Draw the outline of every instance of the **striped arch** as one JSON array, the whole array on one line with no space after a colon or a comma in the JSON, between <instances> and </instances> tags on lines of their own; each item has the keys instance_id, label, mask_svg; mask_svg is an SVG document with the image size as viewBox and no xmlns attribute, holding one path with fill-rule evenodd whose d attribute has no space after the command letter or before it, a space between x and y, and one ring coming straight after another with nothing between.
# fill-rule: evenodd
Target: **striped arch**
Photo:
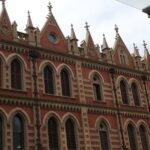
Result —
<instances>
[{"instance_id":1,"label":"striped arch","mask_svg":"<svg viewBox=\"0 0 150 150\"><path fill-rule=\"evenodd\" d=\"M137 127L139 131L140 124L141 125L143 125L146 129L148 132L149 135L150 133L150 129L147 123L142 120L139 120L137 123Z\"/></svg>"},{"instance_id":2,"label":"striped arch","mask_svg":"<svg viewBox=\"0 0 150 150\"><path fill-rule=\"evenodd\" d=\"M23 118L26 123L26 125L30 125L31 123L31 121L28 115L23 109L19 108L16 108L14 109L9 113L8 118L8 122L11 124L13 118L16 114L20 114Z\"/></svg>"},{"instance_id":3,"label":"striped arch","mask_svg":"<svg viewBox=\"0 0 150 150\"><path fill-rule=\"evenodd\" d=\"M136 83L137 86L140 91L142 89L139 83L135 78L131 78L128 83L129 83L129 87L131 88L131 85L133 82Z\"/></svg>"},{"instance_id":4,"label":"striped arch","mask_svg":"<svg viewBox=\"0 0 150 150\"><path fill-rule=\"evenodd\" d=\"M62 121L62 126L65 127L65 122L66 124L67 119L69 119L69 118L73 120L77 129L78 128L80 127L80 124L78 120L75 115L74 115L71 113L67 113L63 116Z\"/></svg>"},{"instance_id":5,"label":"striped arch","mask_svg":"<svg viewBox=\"0 0 150 150\"><path fill-rule=\"evenodd\" d=\"M15 53L11 54L7 57L6 62L6 63L9 67L12 61L13 60L17 58L23 65L24 69L27 70L27 64L23 58L23 57Z\"/></svg>"},{"instance_id":6,"label":"striped arch","mask_svg":"<svg viewBox=\"0 0 150 150\"><path fill-rule=\"evenodd\" d=\"M74 74L71 68L67 65L63 63L61 64L57 67L57 75L59 76L62 69L64 69L64 68L69 72L70 76L70 78L71 76L74 81L75 78Z\"/></svg>"},{"instance_id":7,"label":"striped arch","mask_svg":"<svg viewBox=\"0 0 150 150\"><path fill-rule=\"evenodd\" d=\"M6 86L6 82L5 84L6 80L6 59L5 55L1 52L0 53L0 64L1 62L0 67L0 74L1 72L0 77L0 87L5 88Z\"/></svg>"},{"instance_id":8,"label":"striped arch","mask_svg":"<svg viewBox=\"0 0 150 150\"><path fill-rule=\"evenodd\" d=\"M117 77L116 82L116 87L119 88L120 84L121 79L122 80L125 81L127 88L129 88L128 82L126 78L123 76L121 75Z\"/></svg>"},{"instance_id":9,"label":"striped arch","mask_svg":"<svg viewBox=\"0 0 150 150\"><path fill-rule=\"evenodd\" d=\"M48 66L52 67L53 70L55 74L57 74L57 70L53 62L52 62L48 60L44 60L44 62L43 60L39 66L39 73L42 73L44 68L46 67L44 66L50 65Z\"/></svg>"},{"instance_id":10,"label":"striped arch","mask_svg":"<svg viewBox=\"0 0 150 150\"><path fill-rule=\"evenodd\" d=\"M61 119L59 115L55 112L53 111L51 111L47 113L44 117L42 121L43 123L43 128L45 125L46 127L49 119L49 118L53 117L57 119L55 120L57 120L59 125L61 126Z\"/></svg>"},{"instance_id":11,"label":"striped arch","mask_svg":"<svg viewBox=\"0 0 150 150\"><path fill-rule=\"evenodd\" d=\"M99 126L102 121L105 122L110 132L111 128L111 125L109 121L107 121L109 120L105 118L107 117L101 116L97 118L95 122L95 127L98 131L99 127Z\"/></svg>"},{"instance_id":12,"label":"striped arch","mask_svg":"<svg viewBox=\"0 0 150 150\"><path fill-rule=\"evenodd\" d=\"M91 80L92 80L92 76L95 74L99 76L102 83L104 86L104 79L102 75L96 70L91 70L88 76L88 79Z\"/></svg>"},{"instance_id":13,"label":"striped arch","mask_svg":"<svg viewBox=\"0 0 150 150\"><path fill-rule=\"evenodd\" d=\"M124 124L124 130L126 133L128 125L128 124L132 124L137 132L137 127L135 122L133 120L129 119L127 119Z\"/></svg>"}]
</instances>

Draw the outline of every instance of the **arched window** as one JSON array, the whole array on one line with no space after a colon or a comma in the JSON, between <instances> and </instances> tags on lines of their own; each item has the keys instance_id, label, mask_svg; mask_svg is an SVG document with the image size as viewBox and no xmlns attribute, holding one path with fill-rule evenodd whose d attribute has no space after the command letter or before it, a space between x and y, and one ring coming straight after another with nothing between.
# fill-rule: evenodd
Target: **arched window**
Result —
<instances>
[{"instance_id":1,"label":"arched window","mask_svg":"<svg viewBox=\"0 0 150 150\"><path fill-rule=\"evenodd\" d=\"M75 133L74 124L72 120L70 119L69 118L66 122L66 134L67 144L68 150L76 150L76 142Z\"/></svg>"},{"instance_id":2,"label":"arched window","mask_svg":"<svg viewBox=\"0 0 150 150\"><path fill-rule=\"evenodd\" d=\"M14 115L13 122L13 150L18 150L19 149L24 150L24 123L21 117L19 116L21 115L16 115L15 117Z\"/></svg>"},{"instance_id":3,"label":"arched window","mask_svg":"<svg viewBox=\"0 0 150 150\"><path fill-rule=\"evenodd\" d=\"M136 83L133 82L131 86L132 92L134 103L135 105L139 106L140 104L139 100L139 96L138 89Z\"/></svg>"},{"instance_id":4,"label":"arched window","mask_svg":"<svg viewBox=\"0 0 150 150\"><path fill-rule=\"evenodd\" d=\"M2 60L0 58L0 87L2 87L2 81L3 77L2 64Z\"/></svg>"},{"instance_id":5,"label":"arched window","mask_svg":"<svg viewBox=\"0 0 150 150\"><path fill-rule=\"evenodd\" d=\"M70 87L70 83L69 74L67 70L66 69L62 69L61 72L61 81L62 95L65 96L71 96Z\"/></svg>"},{"instance_id":6,"label":"arched window","mask_svg":"<svg viewBox=\"0 0 150 150\"><path fill-rule=\"evenodd\" d=\"M106 124L102 121L100 124L99 129L100 141L102 150L109 150L109 143L108 134L108 130Z\"/></svg>"},{"instance_id":7,"label":"arched window","mask_svg":"<svg viewBox=\"0 0 150 150\"><path fill-rule=\"evenodd\" d=\"M58 139L59 141L58 136L58 127L57 120L53 117L51 117L48 121L48 128L49 142L49 146L50 150L59 150L59 144Z\"/></svg>"},{"instance_id":8,"label":"arched window","mask_svg":"<svg viewBox=\"0 0 150 150\"><path fill-rule=\"evenodd\" d=\"M2 125L3 127L2 123L3 125L2 118L0 116L0 150L4 149L3 148L3 132Z\"/></svg>"},{"instance_id":9,"label":"arched window","mask_svg":"<svg viewBox=\"0 0 150 150\"><path fill-rule=\"evenodd\" d=\"M128 94L126 93L128 93L127 90L126 84L125 81L121 80L120 83L120 89L122 98L123 104L128 104Z\"/></svg>"},{"instance_id":10,"label":"arched window","mask_svg":"<svg viewBox=\"0 0 150 150\"><path fill-rule=\"evenodd\" d=\"M145 127L142 125L141 124L139 128L141 140L142 144L143 150L149 150L148 142L147 137L147 133Z\"/></svg>"},{"instance_id":11,"label":"arched window","mask_svg":"<svg viewBox=\"0 0 150 150\"><path fill-rule=\"evenodd\" d=\"M128 136L130 145L130 150L137 150L137 145L136 147L137 144L135 134L135 129L134 128L130 123L127 128L128 132Z\"/></svg>"},{"instance_id":12,"label":"arched window","mask_svg":"<svg viewBox=\"0 0 150 150\"><path fill-rule=\"evenodd\" d=\"M94 75L93 78L93 89L95 100L99 100L98 101L102 100L102 92L101 88L100 81L99 77L96 75Z\"/></svg>"},{"instance_id":13,"label":"arched window","mask_svg":"<svg viewBox=\"0 0 150 150\"><path fill-rule=\"evenodd\" d=\"M54 82L53 71L51 67L50 66L46 66L44 69L44 81L45 89L45 93L52 94L54 94Z\"/></svg>"},{"instance_id":14,"label":"arched window","mask_svg":"<svg viewBox=\"0 0 150 150\"><path fill-rule=\"evenodd\" d=\"M22 78L21 67L20 61L19 63L18 59L14 59L11 63L11 87L15 89L21 89L22 87L21 82Z\"/></svg>"}]
</instances>

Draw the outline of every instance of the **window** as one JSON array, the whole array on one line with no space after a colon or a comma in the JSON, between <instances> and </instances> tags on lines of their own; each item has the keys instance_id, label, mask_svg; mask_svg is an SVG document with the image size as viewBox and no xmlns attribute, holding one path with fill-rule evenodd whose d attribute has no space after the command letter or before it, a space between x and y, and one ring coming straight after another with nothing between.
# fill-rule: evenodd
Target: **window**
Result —
<instances>
[{"instance_id":1,"label":"window","mask_svg":"<svg viewBox=\"0 0 150 150\"><path fill-rule=\"evenodd\" d=\"M11 64L11 87L15 89L21 89L21 78L22 76L21 71L21 67L20 62L16 59L14 59Z\"/></svg>"},{"instance_id":2,"label":"window","mask_svg":"<svg viewBox=\"0 0 150 150\"><path fill-rule=\"evenodd\" d=\"M3 132L2 134L3 131L2 126L3 122L2 124L2 118L0 116L0 150L4 149L3 148Z\"/></svg>"},{"instance_id":3,"label":"window","mask_svg":"<svg viewBox=\"0 0 150 150\"><path fill-rule=\"evenodd\" d=\"M49 146L50 150L59 150L58 137L58 127L56 119L53 117L51 117L48 121L48 128L49 142Z\"/></svg>"},{"instance_id":4,"label":"window","mask_svg":"<svg viewBox=\"0 0 150 150\"><path fill-rule=\"evenodd\" d=\"M54 84L53 71L51 67L50 66L46 66L44 69L44 81L45 89L45 93L52 94L54 94Z\"/></svg>"},{"instance_id":5,"label":"window","mask_svg":"<svg viewBox=\"0 0 150 150\"><path fill-rule=\"evenodd\" d=\"M139 100L139 96L138 89L136 83L133 82L131 86L132 92L134 103L135 105L139 106L140 104Z\"/></svg>"},{"instance_id":6,"label":"window","mask_svg":"<svg viewBox=\"0 0 150 150\"><path fill-rule=\"evenodd\" d=\"M2 60L0 58L0 87L2 87L2 80L3 76L2 65Z\"/></svg>"},{"instance_id":7,"label":"window","mask_svg":"<svg viewBox=\"0 0 150 150\"><path fill-rule=\"evenodd\" d=\"M13 150L16 150L21 149L19 150L24 150L24 126L22 118L21 119L20 115L16 115L13 119Z\"/></svg>"},{"instance_id":8,"label":"window","mask_svg":"<svg viewBox=\"0 0 150 150\"><path fill-rule=\"evenodd\" d=\"M61 72L61 80L62 94L64 96L71 96L70 87L70 81L68 71L66 69L62 69Z\"/></svg>"},{"instance_id":9,"label":"window","mask_svg":"<svg viewBox=\"0 0 150 150\"><path fill-rule=\"evenodd\" d=\"M144 126L142 124L139 129L140 133L141 140L142 144L143 150L149 150L148 142L147 137L147 132Z\"/></svg>"},{"instance_id":10,"label":"window","mask_svg":"<svg viewBox=\"0 0 150 150\"><path fill-rule=\"evenodd\" d=\"M127 88L125 83L122 79L120 82L120 89L122 98L123 104L128 104L128 101Z\"/></svg>"},{"instance_id":11,"label":"window","mask_svg":"<svg viewBox=\"0 0 150 150\"><path fill-rule=\"evenodd\" d=\"M96 75L94 75L93 78L93 90L95 98L95 100L100 100L98 101L102 100L101 88L100 81L99 77Z\"/></svg>"},{"instance_id":12,"label":"window","mask_svg":"<svg viewBox=\"0 0 150 150\"><path fill-rule=\"evenodd\" d=\"M66 132L67 144L68 150L76 150L76 141L75 138L76 140L75 135L75 131L73 121L70 119L69 118L66 122Z\"/></svg>"},{"instance_id":13,"label":"window","mask_svg":"<svg viewBox=\"0 0 150 150\"><path fill-rule=\"evenodd\" d=\"M102 150L109 150L109 146L108 135L108 130L106 124L103 122L101 122L99 128L100 141Z\"/></svg>"},{"instance_id":14,"label":"window","mask_svg":"<svg viewBox=\"0 0 150 150\"><path fill-rule=\"evenodd\" d=\"M136 147L137 144L135 134L135 129L134 128L130 123L127 128L128 132L129 142L130 146L130 150L137 150L137 145Z\"/></svg>"}]
</instances>

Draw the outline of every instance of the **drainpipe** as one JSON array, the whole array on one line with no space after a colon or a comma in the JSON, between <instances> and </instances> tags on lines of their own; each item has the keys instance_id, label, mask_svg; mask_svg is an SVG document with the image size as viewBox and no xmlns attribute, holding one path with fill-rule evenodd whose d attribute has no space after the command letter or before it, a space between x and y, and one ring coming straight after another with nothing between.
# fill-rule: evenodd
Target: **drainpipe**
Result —
<instances>
[{"instance_id":1,"label":"drainpipe","mask_svg":"<svg viewBox=\"0 0 150 150\"><path fill-rule=\"evenodd\" d=\"M123 125L122 124L120 111L119 106L117 95L117 92L115 84L115 79L114 75L115 73L115 69L114 68L110 68L109 71L109 72L111 76L112 83L113 89L115 100L117 110L117 114L119 123L119 128L121 136L122 144L122 149L124 150L128 150L125 144L125 138L123 132Z\"/></svg>"},{"instance_id":2,"label":"drainpipe","mask_svg":"<svg viewBox=\"0 0 150 150\"><path fill-rule=\"evenodd\" d=\"M39 113L40 108L39 103L38 95L37 84L37 80L36 67L36 63L37 59L41 56L40 55L37 51L33 50L30 50L29 53L30 59L31 57L32 66L32 70L33 86L33 91L34 101L35 113L35 117L36 121L35 119L36 123L35 121L36 133L36 147L37 145L36 149L38 150L42 150L41 138L41 134L40 131L41 127Z\"/></svg>"}]
</instances>

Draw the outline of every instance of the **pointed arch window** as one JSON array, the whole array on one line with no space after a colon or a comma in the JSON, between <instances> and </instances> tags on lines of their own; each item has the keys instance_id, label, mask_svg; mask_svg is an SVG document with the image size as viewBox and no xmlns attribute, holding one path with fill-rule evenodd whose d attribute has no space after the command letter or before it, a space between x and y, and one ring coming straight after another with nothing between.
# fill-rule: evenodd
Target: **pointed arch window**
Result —
<instances>
[{"instance_id":1,"label":"pointed arch window","mask_svg":"<svg viewBox=\"0 0 150 150\"><path fill-rule=\"evenodd\" d=\"M102 121L100 124L99 129L100 141L102 150L109 150L109 144L108 133L108 129L105 123Z\"/></svg>"},{"instance_id":2,"label":"pointed arch window","mask_svg":"<svg viewBox=\"0 0 150 150\"><path fill-rule=\"evenodd\" d=\"M75 130L73 121L70 119L69 118L66 122L66 134L67 144L68 150L76 150L76 143Z\"/></svg>"},{"instance_id":3,"label":"pointed arch window","mask_svg":"<svg viewBox=\"0 0 150 150\"><path fill-rule=\"evenodd\" d=\"M59 146L58 131L58 127L57 120L53 117L51 117L48 121L48 130L49 142L49 146L50 150L59 150Z\"/></svg>"},{"instance_id":4,"label":"pointed arch window","mask_svg":"<svg viewBox=\"0 0 150 150\"><path fill-rule=\"evenodd\" d=\"M149 150L149 147L147 137L147 132L144 126L142 125L141 124L139 128L141 140L142 144L143 150Z\"/></svg>"},{"instance_id":5,"label":"pointed arch window","mask_svg":"<svg viewBox=\"0 0 150 150\"><path fill-rule=\"evenodd\" d=\"M102 94L101 90L102 92L100 78L96 75L94 75L93 78L93 84L92 82L93 86L93 89L95 100L101 101L102 99Z\"/></svg>"},{"instance_id":6,"label":"pointed arch window","mask_svg":"<svg viewBox=\"0 0 150 150\"><path fill-rule=\"evenodd\" d=\"M3 128L3 122L1 116L0 117L0 150L3 150L3 131L2 126Z\"/></svg>"},{"instance_id":7,"label":"pointed arch window","mask_svg":"<svg viewBox=\"0 0 150 150\"><path fill-rule=\"evenodd\" d=\"M0 87L2 87L2 80L3 76L2 65L2 60L0 58Z\"/></svg>"},{"instance_id":8,"label":"pointed arch window","mask_svg":"<svg viewBox=\"0 0 150 150\"><path fill-rule=\"evenodd\" d=\"M13 150L18 150L19 149L24 150L24 124L23 120L20 115L15 115L13 119L13 124L12 122L13 128Z\"/></svg>"},{"instance_id":9,"label":"pointed arch window","mask_svg":"<svg viewBox=\"0 0 150 150\"><path fill-rule=\"evenodd\" d=\"M65 96L71 96L70 85L70 80L68 71L64 68L64 69L61 70L61 81L62 95Z\"/></svg>"},{"instance_id":10,"label":"pointed arch window","mask_svg":"<svg viewBox=\"0 0 150 150\"><path fill-rule=\"evenodd\" d=\"M130 123L127 128L128 132L129 142L130 146L130 150L137 150L137 145L136 147L137 144L135 134L135 129L134 128Z\"/></svg>"},{"instance_id":11,"label":"pointed arch window","mask_svg":"<svg viewBox=\"0 0 150 150\"><path fill-rule=\"evenodd\" d=\"M132 93L134 102L135 105L139 106L140 105L139 96L138 90L137 86L135 82L133 82L131 86Z\"/></svg>"},{"instance_id":12,"label":"pointed arch window","mask_svg":"<svg viewBox=\"0 0 150 150\"><path fill-rule=\"evenodd\" d=\"M120 88L122 99L123 104L128 104L128 95L127 92L128 94L126 84L124 80L121 80L120 83Z\"/></svg>"},{"instance_id":13,"label":"pointed arch window","mask_svg":"<svg viewBox=\"0 0 150 150\"><path fill-rule=\"evenodd\" d=\"M14 59L11 63L11 87L15 89L21 89L22 87L21 83L22 81L21 65L18 59Z\"/></svg>"},{"instance_id":14,"label":"pointed arch window","mask_svg":"<svg viewBox=\"0 0 150 150\"><path fill-rule=\"evenodd\" d=\"M53 71L51 67L50 66L46 66L44 69L44 81L45 89L45 93L50 94L54 94L54 80Z\"/></svg>"}]
</instances>

